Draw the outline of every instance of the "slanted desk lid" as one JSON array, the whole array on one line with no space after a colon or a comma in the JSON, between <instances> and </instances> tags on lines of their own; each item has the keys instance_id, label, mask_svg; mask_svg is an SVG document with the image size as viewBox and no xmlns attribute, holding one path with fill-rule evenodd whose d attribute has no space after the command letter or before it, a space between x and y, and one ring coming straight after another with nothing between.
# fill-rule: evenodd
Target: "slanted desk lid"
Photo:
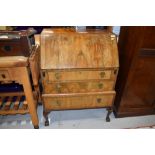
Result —
<instances>
[{"instance_id":1,"label":"slanted desk lid","mask_svg":"<svg viewBox=\"0 0 155 155\"><path fill-rule=\"evenodd\" d=\"M105 31L95 31L81 32L83 33L72 31L74 30L56 29L44 29L42 33L41 34L41 69L63 69L80 68L78 69L87 68L103 68L107 67L111 68L114 67L118 67L118 57L117 44L115 35L109 32Z\"/></svg>"}]
</instances>

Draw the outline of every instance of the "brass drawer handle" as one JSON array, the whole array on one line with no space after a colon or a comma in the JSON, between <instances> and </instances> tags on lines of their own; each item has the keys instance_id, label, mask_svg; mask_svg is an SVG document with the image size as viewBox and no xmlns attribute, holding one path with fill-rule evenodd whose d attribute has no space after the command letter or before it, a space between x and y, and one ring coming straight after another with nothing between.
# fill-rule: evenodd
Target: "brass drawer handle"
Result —
<instances>
[{"instance_id":1,"label":"brass drawer handle","mask_svg":"<svg viewBox=\"0 0 155 155\"><path fill-rule=\"evenodd\" d=\"M99 83L98 86L99 89L102 89L103 88L103 84L101 83Z\"/></svg>"},{"instance_id":2,"label":"brass drawer handle","mask_svg":"<svg viewBox=\"0 0 155 155\"><path fill-rule=\"evenodd\" d=\"M105 72L100 72L100 77L103 78L105 77Z\"/></svg>"},{"instance_id":3,"label":"brass drawer handle","mask_svg":"<svg viewBox=\"0 0 155 155\"><path fill-rule=\"evenodd\" d=\"M59 106L61 106L61 102L60 101L56 101L56 104Z\"/></svg>"},{"instance_id":4,"label":"brass drawer handle","mask_svg":"<svg viewBox=\"0 0 155 155\"><path fill-rule=\"evenodd\" d=\"M60 73L55 73L55 77L58 81L61 77Z\"/></svg>"},{"instance_id":5,"label":"brass drawer handle","mask_svg":"<svg viewBox=\"0 0 155 155\"><path fill-rule=\"evenodd\" d=\"M97 98L97 103L101 103L102 99L101 98Z\"/></svg>"},{"instance_id":6,"label":"brass drawer handle","mask_svg":"<svg viewBox=\"0 0 155 155\"><path fill-rule=\"evenodd\" d=\"M59 84L57 84L56 87L58 93L61 93L61 85Z\"/></svg>"}]
</instances>

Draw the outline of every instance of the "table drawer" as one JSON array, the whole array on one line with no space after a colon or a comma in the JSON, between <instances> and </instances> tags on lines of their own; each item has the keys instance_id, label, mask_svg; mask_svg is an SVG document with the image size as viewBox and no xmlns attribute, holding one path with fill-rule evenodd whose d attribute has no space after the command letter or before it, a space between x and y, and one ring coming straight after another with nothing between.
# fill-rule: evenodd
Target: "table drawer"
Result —
<instances>
[{"instance_id":1,"label":"table drawer","mask_svg":"<svg viewBox=\"0 0 155 155\"><path fill-rule=\"evenodd\" d=\"M9 74L7 70L0 70L0 81L9 81L10 79L10 78Z\"/></svg>"},{"instance_id":2,"label":"table drawer","mask_svg":"<svg viewBox=\"0 0 155 155\"><path fill-rule=\"evenodd\" d=\"M52 82L57 81L74 81L87 80L102 79L110 79L111 77L111 70L95 71L85 71L81 70L83 71L47 71L47 79L50 83L51 80Z\"/></svg>"},{"instance_id":3,"label":"table drawer","mask_svg":"<svg viewBox=\"0 0 155 155\"><path fill-rule=\"evenodd\" d=\"M109 107L110 107L113 105L113 101L115 96L115 92L113 91L108 91L110 92L100 93L90 93L72 94L54 95L50 95L44 94L43 97L43 102L45 110L55 110L72 109L77 109L92 108Z\"/></svg>"},{"instance_id":4,"label":"table drawer","mask_svg":"<svg viewBox=\"0 0 155 155\"><path fill-rule=\"evenodd\" d=\"M104 80L106 81L84 82L73 82L57 83L48 83L44 81L43 82L43 91L46 95L47 92L47 94L52 93L52 94L59 93L78 93L93 92L110 91L112 91L114 88L114 81L110 80Z\"/></svg>"}]
</instances>

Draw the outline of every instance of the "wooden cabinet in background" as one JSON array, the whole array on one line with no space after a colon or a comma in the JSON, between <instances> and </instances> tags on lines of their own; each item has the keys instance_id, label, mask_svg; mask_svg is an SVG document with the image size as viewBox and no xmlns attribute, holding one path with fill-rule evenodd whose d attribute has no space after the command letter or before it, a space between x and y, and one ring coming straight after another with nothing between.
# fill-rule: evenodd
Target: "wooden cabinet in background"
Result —
<instances>
[{"instance_id":1,"label":"wooden cabinet in background","mask_svg":"<svg viewBox=\"0 0 155 155\"><path fill-rule=\"evenodd\" d=\"M117 93L115 101L115 113L116 117L132 116L141 115L155 114L155 27L122 27L121 30L118 44L119 52L120 64L120 68L116 85L116 91Z\"/></svg>"}]
</instances>

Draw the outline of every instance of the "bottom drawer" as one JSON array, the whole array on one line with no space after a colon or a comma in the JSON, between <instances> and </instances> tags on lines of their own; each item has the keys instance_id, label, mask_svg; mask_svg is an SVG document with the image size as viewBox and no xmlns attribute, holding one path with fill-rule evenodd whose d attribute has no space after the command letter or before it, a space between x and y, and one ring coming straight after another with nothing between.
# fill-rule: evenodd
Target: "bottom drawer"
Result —
<instances>
[{"instance_id":1,"label":"bottom drawer","mask_svg":"<svg viewBox=\"0 0 155 155\"><path fill-rule=\"evenodd\" d=\"M115 91L112 91L108 92L104 92L100 93L102 92L94 93L88 93L70 94L55 95L51 94L43 94L43 101L45 110L55 110L72 109L77 109L92 108L109 107L110 107L113 105L113 101L115 96Z\"/></svg>"}]
</instances>

